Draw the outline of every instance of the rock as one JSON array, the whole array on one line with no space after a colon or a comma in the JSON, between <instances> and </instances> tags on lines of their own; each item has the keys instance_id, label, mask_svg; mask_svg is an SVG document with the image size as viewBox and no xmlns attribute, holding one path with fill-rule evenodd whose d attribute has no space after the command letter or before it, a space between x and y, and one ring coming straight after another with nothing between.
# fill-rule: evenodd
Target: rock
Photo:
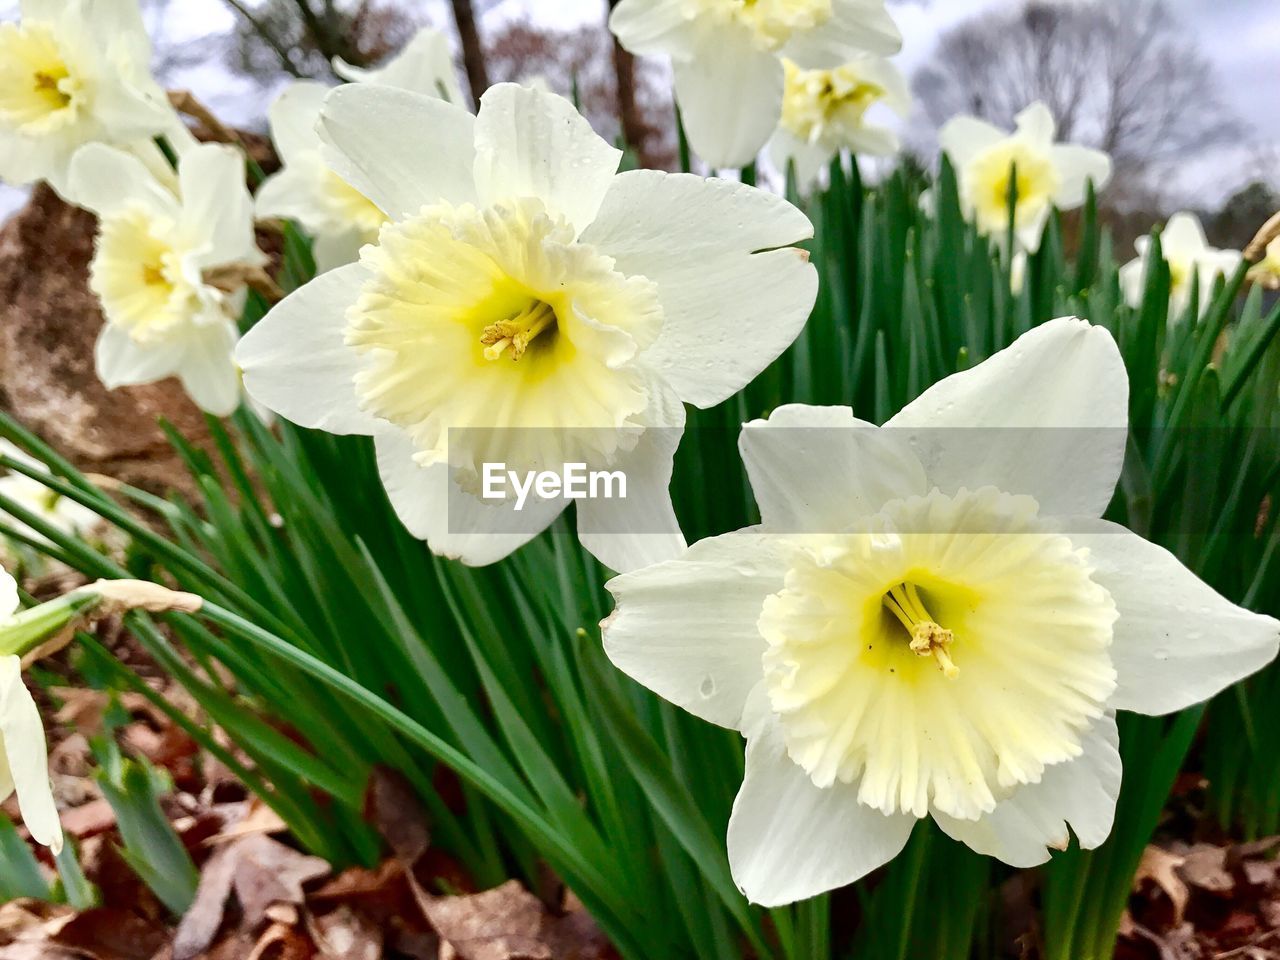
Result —
<instances>
[{"instance_id":1,"label":"rock","mask_svg":"<svg viewBox=\"0 0 1280 960\"><path fill-rule=\"evenodd\" d=\"M208 439L203 417L174 379L108 391L94 371L93 347L103 319L96 299L87 284L95 230L95 217L62 201L51 189L42 184L34 189L30 201L0 229L0 404L84 471L104 474L156 492L189 487L185 470L157 426L160 416L168 419L185 435L201 443Z\"/></svg>"}]
</instances>

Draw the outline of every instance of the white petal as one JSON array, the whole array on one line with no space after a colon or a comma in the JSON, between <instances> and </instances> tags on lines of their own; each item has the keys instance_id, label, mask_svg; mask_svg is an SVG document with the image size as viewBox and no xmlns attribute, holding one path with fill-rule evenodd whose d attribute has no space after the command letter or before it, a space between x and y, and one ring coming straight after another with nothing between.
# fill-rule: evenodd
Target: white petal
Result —
<instances>
[{"instance_id":1,"label":"white petal","mask_svg":"<svg viewBox=\"0 0 1280 960\"><path fill-rule=\"evenodd\" d=\"M23 820L34 840L49 847L55 854L62 849L63 835L49 780L46 740L39 712L33 699L22 681L20 659L16 656L0 657L0 729L5 757L17 794Z\"/></svg>"},{"instance_id":2,"label":"white petal","mask_svg":"<svg viewBox=\"0 0 1280 960\"><path fill-rule=\"evenodd\" d=\"M964 167L975 155L1007 137L1006 132L991 124L973 117L963 115L954 117L945 123L939 133L939 141L941 148L945 151L956 168Z\"/></svg>"},{"instance_id":3,"label":"white petal","mask_svg":"<svg viewBox=\"0 0 1280 960\"><path fill-rule=\"evenodd\" d=\"M1118 748L1118 729L1113 715L1101 717L1082 739L1083 754L1075 760L1046 768L1041 782L1023 786L1009 798L999 803L993 812L976 821L958 820L935 812L933 816L944 832L978 852L1019 868L1028 868L1048 861L1051 848L1062 850L1069 845L1068 825L1084 850L1099 847L1110 835L1123 773Z\"/></svg>"},{"instance_id":4,"label":"white petal","mask_svg":"<svg viewBox=\"0 0 1280 960\"><path fill-rule=\"evenodd\" d=\"M1089 547L1096 569L1092 578L1110 592L1119 611L1111 654L1117 673L1117 688L1110 703L1115 708L1155 715L1169 713L1205 700L1274 660L1280 643L1280 621L1234 605L1189 571L1170 552L1111 522L1097 520L1089 524L1073 524L1066 531L1074 545Z\"/></svg>"},{"instance_id":5,"label":"white petal","mask_svg":"<svg viewBox=\"0 0 1280 960\"><path fill-rule=\"evenodd\" d=\"M1036 101L1025 108L1015 116L1016 131L1020 137L1046 149L1052 144L1056 130L1056 121L1048 107L1042 101Z\"/></svg>"},{"instance_id":6,"label":"white petal","mask_svg":"<svg viewBox=\"0 0 1280 960\"><path fill-rule=\"evenodd\" d=\"M738 445L765 527L774 532L834 533L849 529L855 521L879 512L887 501L928 493L925 473L905 437L853 418L850 408L794 404L778 408L766 419L745 424Z\"/></svg>"},{"instance_id":7,"label":"white petal","mask_svg":"<svg viewBox=\"0 0 1280 960\"><path fill-rule=\"evenodd\" d=\"M612 467L625 475L627 496L623 499L586 498L575 501L579 540L600 562L614 571L627 572L676 557L685 549L686 544L674 511L669 490L675 452L684 429L684 409L678 398L665 393L659 401L664 407L660 425L648 427L634 448Z\"/></svg>"},{"instance_id":8,"label":"white petal","mask_svg":"<svg viewBox=\"0 0 1280 960\"><path fill-rule=\"evenodd\" d=\"M670 56L676 59L688 59L695 54L697 30L695 24L688 14L684 0L622 0L613 8L608 21L609 28L624 48L637 56Z\"/></svg>"},{"instance_id":9,"label":"white petal","mask_svg":"<svg viewBox=\"0 0 1280 960\"><path fill-rule=\"evenodd\" d=\"M232 263L258 263L264 260L256 245L253 222L253 202L246 185L244 158L240 150L221 144L202 144L185 153L178 166L182 194L184 230L189 237L198 238L203 248L198 261L203 267Z\"/></svg>"},{"instance_id":10,"label":"white petal","mask_svg":"<svg viewBox=\"0 0 1280 960\"><path fill-rule=\"evenodd\" d=\"M1112 164L1108 154L1079 145L1057 145L1051 148L1051 157L1061 179L1061 184L1053 202L1061 209L1068 210L1079 206L1085 202L1088 181L1092 181L1095 191L1099 191L1109 182L1112 171Z\"/></svg>"},{"instance_id":11,"label":"white petal","mask_svg":"<svg viewBox=\"0 0 1280 960\"><path fill-rule=\"evenodd\" d=\"M418 31L396 56L377 68L367 69L354 67L336 57L333 64L336 73L347 80L395 87L446 100L460 106L464 104L453 63L452 52L447 38L442 32L425 26Z\"/></svg>"},{"instance_id":12,"label":"white petal","mask_svg":"<svg viewBox=\"0 0 1280 960\"><path fill-rule=\"evenodd\" d=\"M712 406L741 389L794 341L810 312L817 290L817 274L804 252L787 246L812 236L812 225L801 212L778 196L731 181L647 170L626 172L615 178L595 220L581 238L614 258L621 273L644 276L656 282L665 320L657 341L642 354L645 364L658 370L684 400L701 407Z\"/></svg>"},{"instance_id":13,"label":"white petal","mask_svg":"<svg viewBox=\"0 0 1280 960\"><path fill-rule=\"evenodd\" d=\"M317 81L301 80L293 83L272 103L268 113L272 141L282 162L287 165L297 162L299 157L319 153L321 146L321 138L316 128L319 121L323 102L330 89Z\"/></svg>"},{"instance_id":14,"label":"white petal","mask_svg":"<svg viewBox=\"0 0 1280 960\"><path fill-rule=\"evenodd\" d=\"M357 262L359 258L359 251L370 239L362 229L353 228L344 231L321 233L313 239L313 254L316 265L317 274L330 271L338 267Z\"/></svg>"},{"instance_id":15,"label":"white petal","mask_svg":"<svg viewBox=\"0 0 1280 960\"><path fill-rule=\"evenodd\" d=\"M1209 247L1201 222L1195 214L1188 212L1178 212L1170 217L1160 235L1162 251L1166 258L1171 257L1191 260L1196 259Z\"/></svg>"},{"instance_id":16,"label":"white petal","mask_svg":"<svg viewBox=\"0 0 1280 960\"><path fill-rule=\"evenodd\" d=\"M766 644L756 625L766 597L782 588L787 565L779 538L746 529L695 543L679 558L616 577L606 585L615 599L615 611L602 623L605 651L616 667L663 698L712 723L731 728L741 727L748 694L763 677L762 659Z\"/></svg>"},{"instance_id":17,"label":"white petal","mask_svg":"<svg viewBox=\"0 0 1280 960\"><path fill-rule=\"evenodd\" d=\"M454 471L444 462L422 468L414 458L415 448L408 435L394 428L384 428L375 437L378 468L386 493L402 523L415 537L426 540L433 553L460 561L469 566L482 566L501 560L547 528L564 509L565 500L538 500L531 495L521 512L515 511L513 501L501 506L489 504L462 490L455 481Z\"/></svg>"},{"instance_id":18,"label":"white petal","mask_svg":"<svg viewBox=\"0 0 1280 960\"><path fill-rule=\"evenodd\" d=\"M884 0L833 0L831 17L817 28L801 32L791 39L783 50L783 54L805 68L831 69L867 54L886 56L898 53L902 46L902 34L885 7Z\"/></svg>"},{"instance_id":19,"label":"white petal","mask_svg":"<svg viewBox=\"0 0 1280 960\"><path fill-rule=\"evenodd\" d=\"M265 179L260 185L254 198L256 215L261 218L284 218L297 220L307 230L315 230L314 225L325 219L319 205L318 197L320 180L328 171L317 152L311 156L298 157L283 168Z\"/></svg>"},{"instance_id":20,"label":"white petal","mask_svg":"<svg viewBox=\"0 0 1280 960\"><path fill-rule=\"evenodd\" d=\"M20 602L17 584L14 578L4 569L0 567L0 622L8 618L19 609ZM4 453L16 459L26 459L20 456L14 456L15 452L20 455L20 451L10 452L7 448Z\"/></svg>"},{"instance_id":21,"label":"white petal","mask_svg":"<svg viewBox=\"0 0 1280 960\"><path fill-rule=\"evenodd\" d=\"M1108 331L1074 318L1059 318L1035 328L981 364L938 382L894 417L885 426L910 429L930 483L949 495L962 487L996 486L1005 492L1034 495L1044 515L1100 517L1112 497L1123 461L1128 419L1128 377L1118 349Z\"/></svg>"},{"instance_id":22,"label":"white petal","mask_svg":"<svg viewBox=\"0 0 1280 960\"><path fill-rule=\"evenodd\" d=\"M595 216L623 155L599 137L568 100L548 91L503 82L488 89L482 97L475 132L475 184L483 205L527 197L540 198L551 213L561 215L581 232Z\"/></svg>"},{"instance_id":23,"label":"white petal","mask_svg":"<svg viewBox=\"0 0 1280 960\"><path fill-rule=\"evenodd\" d=\"M194 331L186 338L184 352L176 372L189 396L204 411L215 416L227 417L239 406L241 391L239 373L232 356L235 346L237 334L233 324L228 321L223 323L208 325Z\"/></svg>"},{"instance_id":24,"label":"white petal","mask_svg":"<svg viewBox=\"0 0 1280 960\"><path fill-rule=\"evenodd\" d=\"M840 783L825 789L816 787L804 770L789 758L779 726L771 722L747 743L745 779L734 803L728 829L728 855L735 882L751 902L766 906L778 906L804 899L850 884L891 860L903 849L917 820L909 815L887 816L857 801L858 786Z\"/></svg>"},{"instance_id":25,"label":"white petal","mask_svg":"<svg viewBox=\"0 0 1280 960\"><path fill-rule=\"evenodd\" d=\"M771 162L781 172L786 173L789 162L794 164L797 187L803 192L807 192L818 180L822 172L826 170L835 155L834 151L819 144L800 140L787 130L780 126L769 141L768 150Z\"/></svg>"},{"instance_id":26,"label":"white petal","mask_svg":"<svg viewBox=\"0 0 1280 960\"><path fill-rule=\"evenodd\" d=\"M1119 283L1126 303L1132 308L1136 309L1141 306L1146 279L1145 257L1140 256L1126 263L1119 271Z\"/></svg>"},{"instance_id":27,"label":"white petal","mask_svg":"<svg viewBox=\"0 0 1280 960\"><path fill-rule=\"evenodd\" d=\"M354 301L367 274L361 264L350 264L317 277L282 300L241 339L235 355L243 374L245 388L255 400L296 424L339 434L374 434L379 421L359 408L354 382L360 356L345 344L346 310Z\"/></svg>"},{"instance_id":28,"label":"white petal","mask_svg":"<svg viewBox=\"0 0 1280 960\"><path fill-rule=\"evenodd\" d=\"M178 338L151 344L138 344L123 328L107 322L102 327L95 345L95 364L98 377L109 389L153 382L175 373L184 353L184 346Z\"/></svg>"},{"instance_id":29,"label":"white petal","mask_svg":"<svg viewBox=\"0 0 1280 960\"><path fill-rule=\"evenodd\" d=\"M712 42L700 45L694 59L673 63L676 96L689 143L700 157L713 168L742 167L754 161L779 121L784 84L782 64L774 54L756 50L745 31L726 26L714 35Z\"/></svg>"},{"instance_id":30,"label":"white petal","mask_svg":"<svg viewBox=\"0 0 1280 960\"><path fill-rule=\"evenodd\" d=\"M352 84L335 89L325 98L320 127L326 161L340 177L370 199L392 219L401 220L417 214L424 205L446 201L454 203L474 202L476 195L473 175L475 118L461 107L413 92L378 85Z\"/></svg>"},{"instance_id":31,"label":"white petal","mask_svg":"<svg viewBox=\"0 0 1280 960\"><path fill-rule=\"evenodd\" d=\"M178 216L177 199L159 183L139 158L122 150L100 143L92 143L80 148L72 159L68 190L72 201L102 217L114 215L130 205L137 204L156 214L171 218Z\"/></svg>"}]
</instances>

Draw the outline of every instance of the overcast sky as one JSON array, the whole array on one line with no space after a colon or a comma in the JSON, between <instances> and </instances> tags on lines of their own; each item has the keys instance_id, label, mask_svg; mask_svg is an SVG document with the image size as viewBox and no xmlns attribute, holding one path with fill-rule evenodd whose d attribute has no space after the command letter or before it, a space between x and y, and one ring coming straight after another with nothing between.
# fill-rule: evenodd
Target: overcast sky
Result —
<instances>
[{"instance_id":1,"label":"overcast sky","mask_svg":"<svg viewBox=\"0 0 1280 960\"><path fill-rule=\"evenodd\" d=\"M1280 158L1280 0L1168 0L1187 30L1194 36L1216 68L1223 87L1224 100L1233 104L1254 131L1252 140L1221 148L1177 173L1172 188L1177 202L1213 207L1248 176L1266 175L1280 186L1280 170L1259 171L1259 157ZM1015 4L1020 0L913 0L891 6L904 35L904 48L897 61L908 74L928 60L939 33L977 13ZM216 60L174 76L175 85L188 86L229 122L260 127L268 98L250 82L230 74ZM568 28L603 17L604 0L477 0L475 6L486 11L481 27L524 17L551 27ZM177 41L227 32L235 17L221 0L168 0L164 8L164 31ZM434 24L446 26L451 22L445 0L426 0L424 5ZM16 17L16 0L0 0L0 17ZM0 191L0 214L16 201L12 191Z\"/></svg>"}]
</instances>

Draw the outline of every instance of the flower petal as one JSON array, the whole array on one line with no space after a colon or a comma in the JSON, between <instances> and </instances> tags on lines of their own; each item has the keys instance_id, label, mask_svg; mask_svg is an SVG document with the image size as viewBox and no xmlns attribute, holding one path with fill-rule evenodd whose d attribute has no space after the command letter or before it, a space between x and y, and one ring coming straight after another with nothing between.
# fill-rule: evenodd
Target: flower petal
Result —
<instances>
[{"instance_id":1,"label":"flower petal","mask_svg":"<svg viewBox=\"0 0 1280 960\"><path fill-rule=\"evenodd\" d=\"M317 81L301 80L290 84L269 108L268 115L272 141L281 160L286 165L298 162L299 158L320 152L322 141L317 128L324 99L331 89Z\"/></svg>"},{"instance_id":2,"label":"flower petal","mask_svg":"<svg viewBox=\"0 0 1280 960\"><path fill-rule=\"evenodd\" d=\"M239 150L222 144L201 144L184 154L178 166L183 205L182 222L185 233L203 247L198 260L201 266L213 266L237 262L260 263L265 259L257 247L254 232L252 199L246 186L244 156Z\"/></svg>"},{"instance_id":3,"label":"flower petal","mask_svg":"<svg viewBox=\"0 0 1280 960\"><path fill-rule=\"evenodd\" d=\"M867 54L889 56L898 53L902 47L902 34L885 7L884 0L833 0L831 17L818 27L798 33L785 46L782 54L806 69L831 69Z\"/></svg>"},{"instance_id":4,"label":"flower petal","mask_svg":"<svg viewBox=\"0 0 1280 960\"><path fill-rule=\"evenodd\" d=\"M962 168L977 154L1007 137L1006 132L986 122L970 116L961 115L952 118L945 123L939 133L939 143L957 169Z\"/></svg>"},{"instance_id":5,"label":"flower petal","mask_svg":"<svg viewBox=\"0 0 1280 960\"><path fill-rule=\"evenodd\" d=\"M587 498L576 501L577 528L580 541L602 564L617 572L627 572L677 557L687 547L671 502L670 489L674 454L682 436L685 420L683 404L667 391L662 391L659 402L665 408L660 414L661 423L647 428L635 447L611 468L625 475L626 497L617 499Z\"/></svg>"},{"instance_id":6,"label":"flower petal","mask_svg":"<svg viewBox=\"0 0 1280 960\"><path fill-rule=\"evenodd\" d=\"M63 845L63 835L49 780L47 749L44 730L37 706L22 680L20 659L16 656L0 657L0 737L3 741L3 757L16 790L23 820L33 839L58 853Z\"/></svg>"},{"instance_id":7,"label":"flower petal","mask_svg":"<svg viewBox=\"0 0 1280 960\"><path fill-rule=\"evenodd\" d=\"M747 422L739 438L739 448L765 528L773 532L835 533L846 530L857 520L877 513L888 501L928 493L924 470L904 437L854 418L849 407L781 406L766 419Z\"/></svg>"},{"instance_id":8,"label":"flower petal","mask_svg":"<svg viewBox=\"0 0 1280 960\"><path fill-rule=\"evenodd\" d=\"M609 29L625 49L637 56L670 56L676 59L688 59L694 55L697 32L694 21L687 15L687 5L681 0L620 0L611 12L608 22Z\"/></svg>"},{"instance_id":9,"label":"flower petal","mask_svg":"<svg viewBox=\"0 0 1280 960\"><path fill-rule=\"evenodd\" d=\"M1164 256L1191 260L1195 260L1208 249L1208 242L1199 218L1195 214L1183 211L1172 215L1161 232L1161 246Z\"/></svg>"},{"instance_id":10,"label":"flower petal","mask_svg":"<svg viewBox=\"0 0 1280 960\"><path fill-rule=\"evenodd\" d=\"M903 849L917 820L909 815L887 816L857 801L858 786L838 782L830 788L818 788L802 768L789 758L778 723L765 723L759 733L747 741L745 778L733 806L728 829L728 854L734 880L750 901L764 906L780 906L850 884L891 860Z\"/></svg>"},{"instance_id":11,"label":"flower petal","mask_svg":"<svg viewBox=\"0 0 1280 960\"><path fill-rule=\"evenodd\" d=\"M1051 847L1063 851L1069 844L1068 826L1074 831L1082 848L1090 850L1101 845L1111 833L1122 776L1118 732L1113 714L1101 717L1082 739L1083 755L1072 761L1047 767L1039 783L1023 786L980 820L959 820L934 812L934 818L944 832L979 853L995 857L1017 868L1028 868L1048 861Z\"/></svg>"},{"instance_id":12,"label":"flower petal","mask_svg":"<svg viewBox=\"0 0 1280 960\"><path fill-rule=\"evenodd\" d=\"M202 410L215 416L229 416L239 405L241 394L240 375L232 357L238 333L229 321L205 326L194 331L186 338L184 354L176 371L187 393Z\"/></svg>"},{"instance_id":13,"label":"flower petal","mask_svg":"<svg viewBox=\"0 0 1280 960\"><path fill-rule=\"evenodd\" d=\"M1111 653L1117 673L1117 687L1110 704L1116 708L1155 715L1176 711L1208 698L1273 661L1280 646L1280 621L1232 604L1188 570L1169 552L1114 523L1098 520L1085 525L1076 524L1067 532L1074 545L1088 547L1096 568L1092 578L1110 592L1119 610Z\"/></svg>"},{"instance_id":14,"label":"flower petal","mask_svg":"<svg viewBox=\"0 0 1280 960\"><path fill-rule=\"evenodd\" d=\"M1120 353L1109 333L1078 318L1060 318L1038 326L978 366L946 378L932 386L885 425L909 430L930 482L946 493L992 485L1008 493L1030 494L1038 500L1043 515L1100 517L1112 497L1123 461L1128 419L1128 378Z\"/></svg>"},{"instance_id":15,"label":"flower petal","mask_svg":"<svg viewBox=\"0 0 1280 960\"><path fill-rule=\"evenodd\" d=\"M152 345L139 345L124 328L107 322L102 327L95 345L95 363L97 375L108 389L152 382L171 375L176 371L184 352L184 346L180 340L162 341Z\"/></svg>"},{"instance_id":16,"label":"flower petal","mask_svg":"<svg viewBox=\"0 0 1280 960\"><path fill-rule=\"evenodd\" d=\"M772 165L785 174L789 162L794 164L796 182L801 191L807 191L814 185L837 152L819 143L804 142L780 125L768 142L768 151Z\"/></svg>"},{"instance_id":17,"label":"flower petal","mask_svg":"<svg viewBox=\"0 0 1280 960\"><path fill-rule=\"evenodd\" d=\"M1051 111L1042 101L1036 101L1026 107L1015 116L1017 136L1047 150L1052 144L1056 130L1056 121Z\"/></svg>"},{"instance_id":18,"label":"flower petal","mask_svg":"<svg viewBox=\"0 0 1280 960\"><path fill-rule=\"evenodd\" d=\"M255 211L257 216L263 218L286 218L295 220L310 230L325 218L318 206L317 197L320 180L328 171L318 153L316 155L299 157L263 181L255 194Z\"/></svg>"},{"instance_id":19,"label":"flower petal","mask_svg":"<svg viewBox=\"0 0 1280 960\"><path fill-rule=\"evenodd\" d=\"M1088 181L1092 181L1095 190L1100 191L1110 179L1112 171L1112 161L1106 153L1079 145L1064 144L1051 147L1052 161L1058 172L1061 182L1058 190L1054 197L1054 202L1059 209L1068 210L1079 206L1085 202Z\"/></svg>"},{"instance_id":20,"label":"flower petal","mask_svg":"<svg viewBox=\"0 0 1280 960\"><path fill-rule=\"evenodd\" d=\"M475 202L476 194L473 174L475 117L459 106L409 91L377 85L351 84L333 90L324 100L320 129L326 161L339 176L397 221L417 214L424 205L447 201L455 203Z\"/></svg>"},{"instance_id":21,"label":"flower petal","mask_svg":"<svg viewBox=\"0 0 1280 960\"><path fill-rule=\"evenodd\" d=\"M5 570L0 567L0 622L8 618L17 611L20 605L20 600L16 580ZM16 459L25 459L25 455L15 448L13 450L5 449L0 451Z\"/></svg>"},{"instance_id":22,"label":"flower petal","mask_svg":"<svg viewBox=\"0 0 1280 960\"><path fill-rule=\"evenodd\" d=\"M346 310L358 295L367 270L359 264L351 264L320 275L282 300L240 340L235 359L242 370L245 388L254 399L295 424L339 434L374 434L380 422L360 408L354 386L360 356L345 344Z\"/></svg>"},{"instance_id":23,"label":"flower petal","mask_svg":"<svg viewBox=\"0 0 1280 960\"><path fill-rule=\"evenodd\" d=\"M129 153L102 143L91 143L80 148L72 160L67 191L75 203L102 217L114 215L130 205L142 205L151 213L173 218L178 217L178 205L175 197L160 184L140 159Z\"/></svg>"},{"instance_id":24,"label":"flower petal","mask_svg":"<svg viewBox=\"0 0 1280 960\"><path fill-rule=\"evenodd\" d=\"M458 82L448 38L441 32L429 27L422 27L396 55L382 65L371 69L355 67L338 58L334 59L333 66L335 73L347 80L396 87L443 99L451 103L462 106L464 101Z\"/></svg>"},{"instance_id":25,"label":"flower petal","mask_svg":"<svg viewBox=\"0 0 1280 960\"><path fill-rule=\"evenodd\" d=\"M594 219L623 154L601 139L568 100L548 91L507 83L492 86L482 97L475 130L475 185L483 205L533 196L542 200L550 212L563 216L580 232Z\"/></svg>"},{"instance_id":26,"label":"flower petal","mask_svg":"<svg viewBox=\"0 0 1280 960\"><path fill-rule=\"evenodd\" d=\"M742 167L754 161L779 121L784 83L782 63L773 53L756 50L747 31L726 25L712 36L711 42L700 44L694 59L673 62L676 97L689 142L697 154L712 168Z\"/></svg>"},{"instance_id":27,"label":"flower petal","mask_svg":"<svg viewBox=\"0 0 1280 960\"><path fill-rule=\"evenodd\" d=\"M766 644L756 625L766 597L782 588L787 566L779 539L755 530L744 530L701 541L690 546L680 557L614 578L606 585L615 599L615 611L602 623L605 650L616 667L663 698L712 723L731 728L740 728L748 694L763 676L762 658Z\"/></svg>"},{"instance_id":28,"label":"flower petal","mask_svg":"<svg viewBox=\"0 0 1280 960\"><path fill-rule=\"evenodd\" d=\"M597 216L581 239L615 258L618 271L655 280L664 316L660 337L641 355L645 364L659 371L684 401L703 407L715 405L747 384L794 341L809 314L817 292L817 274L804 252L788 246L812 236L812 225L800 211L780 197L733 181L643 170L616 176Z\"/></svg>"},{"instance_id":29,"label":"flower petal","mask_svg":"<svg viewBox=\"0 0 1280 960\"><path fill-rule=\"evenodd\" d=\"M473 566L483 566L502 559L536 536L552 523L565 507L564 499L540 500L531 495L521 512L514 511L514 504L491 505L464 491L456 483L454 470L443 462L422 468L415 459L416 448L408 434L393 427L384 427L375 437L378 468L388 497L402 523L414 536L426 541L433 553Z\"/></svg>"}]
</instances>

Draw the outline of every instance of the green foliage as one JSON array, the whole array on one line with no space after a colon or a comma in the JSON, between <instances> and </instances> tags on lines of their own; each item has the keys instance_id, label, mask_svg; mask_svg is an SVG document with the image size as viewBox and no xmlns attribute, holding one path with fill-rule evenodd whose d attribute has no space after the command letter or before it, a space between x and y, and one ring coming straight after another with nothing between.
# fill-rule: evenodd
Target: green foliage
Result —
<instances>
[{"instance_id":1,"label":"green foliage","mask_svg":"<svg viewBox=\"0 0 1280 960\"><path fill-rule=\"evenodd\" d=\"M102 683L146 695L278 812L306 848L339 864L375 862L380 843L362 815L365 784L374 763L403 770L431 814L434 837L484 886L518 875L534 885L544 863L565 879L629 960L757 956L790 960L992 956L993 889L1007 871L921 824L902 857L854 890L768 913L746 904L729 877L722 838L743 767L741 738L683 715L613 670L601 653L597 623L608 611L604 570L580 548L566 520L504 562L479 570L436 559L402 529L384 497L368 441L261 423L244 409L225 425L211 420L212 452L170 434L191 472L194 499L117 492L152 522L142 522L13 421L0 416L0 431L53 468L49 487L99 512L131 539L124 564L51 527L0 494L0 509L49 539L0 530L93 576L141 576L199 593L210 602L199 615L129 616L139 642L250 759L246 766L85 636L82 668ZM1109 515L1171 549L1228 597L1277 613L1280 526L1261 505L1276 494L1280 309L1263 317L1256 294L1235 311L1243 273L1223 282L1206 314L1168 320L1168 270L1151 269L1141 310L1122 303L1112 251L1092 200L1069 222L1054 218L1018 292L1010 290L1010 266L961 218L954 175L945 162L932 191L933 217L920 211L921 178L902 172L867 190L854 169L832 167L832 187L805 204L817 229L808 250L823 279L813 317L797 343L742 393L711 411L690 411L690 428L677 456L672 497L690 540L750 524L758 518L735 447L740 424L789 402L851 405L862 418L882 422L936 380L989 356L1035 324L1073 312L1115 334L1132 380L1132 435L1123 480ZM1172 719L1126 719L1121 730L1126 776L1114 837L1100 851L1061 854L1042 874L1046 948L1050 958L1107 956L1135 866L1198 726L1199 710ZM1275 752L1258 749L1276 725L1275 667L1212 705L1205 768L1235 794L1217 801L1219 815L1264 830L1280 813ZM312 269L304 238L289 231L284 286L296 286ZM245 318L250 323L266 306L255 299Z\"/></svg>"}]
</instances>

